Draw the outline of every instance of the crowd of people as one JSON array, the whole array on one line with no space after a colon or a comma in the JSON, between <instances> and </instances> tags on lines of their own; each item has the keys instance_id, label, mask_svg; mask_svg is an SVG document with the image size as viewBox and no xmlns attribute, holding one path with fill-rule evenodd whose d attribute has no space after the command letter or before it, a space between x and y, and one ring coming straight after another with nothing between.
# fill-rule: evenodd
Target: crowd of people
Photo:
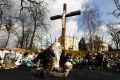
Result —
<instances>
[{"instance_id":1,"label":"crowd of people","mask_svg":"<svg viewBox=\"0 0 120 80\"><path fill-rule=\"evenodd\" d=\"M25 65L29 67L35 67L37 68L42 67L42 70L46 70L45 71L49 69L49 71L64 72L62 73L67 72L68 72L67 75L71 69L72 70L73 67L77 67L81 69L90 70L107 70L116 71L120 71L120 54L105 54L100 51L99 51L95 53L93 53L89 52L82 57L79 55L74 55L66 53L63 51L58 55L56 52L55 54L52 48L48 48L42 52L38 53L33 52L29 53L25 52L18 52L14 53L16 52L9 50L0 50L0 68L10 69L11 68L15 68L21 65Z\"/></svg>"},{"instance_id":2,"label":"crowd of people","mask_svg":"<svg viewBox=\"0 0 120 80\"><path fill-rule=\"evenodd\" d=\"M58 61L54 58L57 58L52 49L49 48L44 51L38 54L38 55L34 61L35 65L38 61L39 62L39 66L41 66L45 69L51 68L53 70L63 72L67 69L65 68L67 68L71 67L72 69L72 59L71 61L72 58L70 57L72 56L67 53L68 54L64 54L64 52L62 52L60 56L58 57L60 57L59 62L59 67L58 65L57 67L55 62Z\"/></svg>"},{"instance_id":3,"label":"crowd of people","mask_svg":"<svg viewBox=\"0 0 120 80\"><path fill-rule=\"evenodd\" d=\"M0 68L5 69L9 69L17 67L24 64L24 65L31 66L32 66L32 64L34 60L37 56L37 53L31 52L32 53L22 52L15 52L11 50L0 50Z\"/></svg>"},{"instance_id":4,"label":"crowd of people","mask_svg":"<svg viewBox=\"0 0 120 80\"><path fill-rule=\"evenodd\" d=\"M72 68L72 63L70 61L70 56L72 55L61 53L60 52L60 56L58 56L60 58L58 62L57 60L57 55L55 55L53 50L50 48L47 49L42 52L37 53L33 52L30 53L26 52L15 52L11 50L0 50L0 68L3 69L8 69L15 68L21 65L25 65L29 67L43 67L41 68L46 69L51 68L54 72L54 70L64 72L68 66L71 66ZM56 63L57 62L59 63ZM59 65L61 66L58 66Z\"/></svg>"},{"instance_id":5,"label":"crowd of people","mask_svg":"<svg viewBox=\"0 0 120 80\"><path fill-rule=\"evenodd\" d=\"M120 66L119 68L120 64L120 54L116 53L117 54L105 54L100 51L99 51L95 53L88 52L83 58L81 58L78 56L74 56L73 61L74 59L74 64L75 62L76 66L78 66L82 69L89 70L103 70L116 71L120 71Z\"/></svg>"}]
</instances>

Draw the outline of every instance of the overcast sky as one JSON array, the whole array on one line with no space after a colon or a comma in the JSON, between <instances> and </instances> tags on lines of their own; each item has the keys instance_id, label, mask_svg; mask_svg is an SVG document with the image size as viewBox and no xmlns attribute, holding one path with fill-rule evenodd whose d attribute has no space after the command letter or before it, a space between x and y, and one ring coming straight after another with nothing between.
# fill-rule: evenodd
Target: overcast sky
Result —
<instances>
[{"instance_id":1,"label":"overcast sky","mask_svg":"<svg viewBox=\"0 0 120 80\"><path fill-rule=\"evenodd\" d=\"M103 35L105 36L104 39L106 42L110 42L110 35L107 34L107 29L104 25L107 23L114 21L119 21L112 15L111 14L112 12L115 8L115 6L112 0L56 0L49 8L50 11L48 17L60 14L62 14L63 10L62 12L63 8L63 4L66 3L67 5L67 12L75 11L77 10L81 10L81 11L83 10L83 6L87 4L91 7L95 7L93 6L97 7L100 14L100 19L102 20L102 24L101 29L102 30L100 35L103 36ZM71 17L67 18L67 31L66 29L67 36L73 36L73 35L79 40L84 34L84 32L82 28L82 25L78 24L80 23L81 16L74 16L76 17ZM61 33L62 23L61 24L61 19L56 20L50 21L51 27L50 32L52 35L53 41L55 40L53 39L60 37ZM78 31L79 28L79 33Z\"/></svg>"},{"instance_id":2,"label":"overcast sky","mask_svg":"<svg viewBox=\"0 0 120 80\"><path fill-rule=\"evenodd\" d=\"M119 19L117 19L111 14L110 14L115 8L115 4L114 6L113 0L54 0L56 1L51 4L47 6L49 10L46 21L50 24L50 33L52 37L52 41L53 43L56 37L57 40L59 36L60 38L62 26L62 22L61 19L51 21L50 18L52 16L53 16L57 15L62 14L63 10L63 4L66 3L67 5L67 13L74 11L79 10L83 11L83 6L87 4L88 5L92 8L96 7L98 9L100 16L101 21L102 19L101 31L99 32L101 37L102 36L104 35L104 40L109 43L111 41L111 37L107 32L107 27L106 29L105 24L113 21L119 21ZM76 36L74 37L78 39L79 41L81 37L84 36L84 28L82 24L81 25L82 20L81 19L81 15L78 16L76 16L67 18L67 31L66 29L67 36L72 36L70 37ZM18 5L20 5L19 0L15 0L17 3L16 7L18 10ZM45 0L47 1L49 0Z\"/></svg>"}]
</instances>

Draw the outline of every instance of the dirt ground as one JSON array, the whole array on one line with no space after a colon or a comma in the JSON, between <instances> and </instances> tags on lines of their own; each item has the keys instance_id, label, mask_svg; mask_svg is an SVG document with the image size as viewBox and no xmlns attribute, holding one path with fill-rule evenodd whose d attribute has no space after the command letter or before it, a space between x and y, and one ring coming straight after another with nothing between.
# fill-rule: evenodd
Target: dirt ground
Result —
<instances>
[{"instance_id":1,"label":"dirt ground","mask_svg":"<svg viewBox=\"0 0 120 80\"><path fill-rule=\"evenodd\" d=\"M0 73L0 80L120 80L120 74L118 73L105 72L101 71L92 71L86 70L88 71L84 70L81 70L77 68L74 68L69 74L67 78L53 77L48 77L45 79L38 77L37 77L30 73L30 68L26 67L19 67L19 68L7 70L2 70L1 68Z\"/></svg>"}]
</instances>

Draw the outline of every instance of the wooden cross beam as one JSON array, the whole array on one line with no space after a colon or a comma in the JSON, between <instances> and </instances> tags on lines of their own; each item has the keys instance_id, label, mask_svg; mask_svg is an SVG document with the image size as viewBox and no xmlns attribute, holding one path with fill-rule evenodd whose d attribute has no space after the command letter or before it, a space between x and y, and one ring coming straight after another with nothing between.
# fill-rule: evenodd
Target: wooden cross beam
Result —
<instances>
[{"instance_id":1,"label":"wooden cross beam","mask_svg":"<svg viewBox=\"0 0 120 80\"><path fill-rule=\"evenodd\" d=\"M67 14L66 13L66 17L72 17L70 16L80 15L81 14L80 11L73 11L75 12L71 12ZM54 20L62 18L62 15L58 15L50 17L51 20Z\"/></svg>"},{"instance_id":2,"label":"wooden cross beam","mask_svg":"<svg viewBox=\"0 0 120 80\"><path fill-rule=\"evenodd\" d=\"M50 17L51 20L62 19L62 31L61 38L61 42L63 49L64 51L65 49L65 43L66 29L66 17L72 17L70 16L80 15L81 14L80 10L72 12L66 14L67 9L67 5L65 3L63 6L63 14L62 15L58 15Z\"/></svg>"}]
</instances>

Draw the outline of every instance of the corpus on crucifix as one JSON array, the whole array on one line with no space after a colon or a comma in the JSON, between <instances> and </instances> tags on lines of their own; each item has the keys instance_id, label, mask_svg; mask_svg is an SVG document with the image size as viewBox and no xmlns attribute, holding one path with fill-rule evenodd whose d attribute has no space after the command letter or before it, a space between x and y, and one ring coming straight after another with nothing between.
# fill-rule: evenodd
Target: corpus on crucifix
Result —
<instances>
[{"instance_id":1,"label":"corpus on crucifix","mask_svg":"<svg viewBox=\"0 0 120 80\"><path fill-rule=\"evenodd\" d=\"M66 17L72 17L70 16L80 15L81 14L80 10L68 13L66 13L67 9L67 7L66 2L63 6L63 11L62 15L57 15L50 17L51 20L62 19L62 29L61 40L61 44L63 48L64 51L65 49L65 43L66 29Z\"/></svg>"}]
</instances>

